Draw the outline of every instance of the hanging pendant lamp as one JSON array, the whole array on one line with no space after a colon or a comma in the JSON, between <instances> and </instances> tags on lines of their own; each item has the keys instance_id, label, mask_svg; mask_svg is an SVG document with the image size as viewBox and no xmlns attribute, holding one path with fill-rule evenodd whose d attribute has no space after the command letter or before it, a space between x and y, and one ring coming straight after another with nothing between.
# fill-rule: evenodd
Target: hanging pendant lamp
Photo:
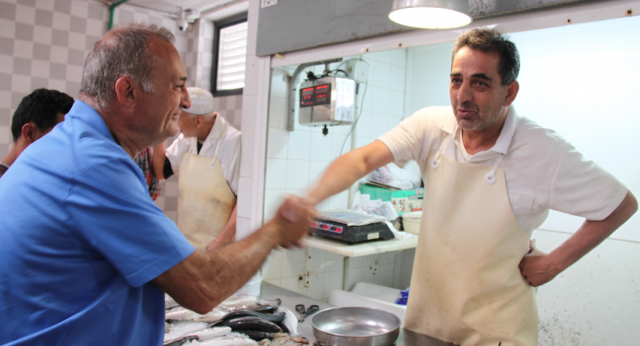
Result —
<instances>
[{"instance_id":1,"label":"hanging pendant lamp","mask_svg":"<svg viewBox=\"0 0 640 346\"><path fill-rule=\"evenodd\" d=\"M472 20L468 13L468 0L394 0L389 17L392 21L402 25L427 29L443 29L461 27L469 24Z\"/></svg>"}]
</instances>

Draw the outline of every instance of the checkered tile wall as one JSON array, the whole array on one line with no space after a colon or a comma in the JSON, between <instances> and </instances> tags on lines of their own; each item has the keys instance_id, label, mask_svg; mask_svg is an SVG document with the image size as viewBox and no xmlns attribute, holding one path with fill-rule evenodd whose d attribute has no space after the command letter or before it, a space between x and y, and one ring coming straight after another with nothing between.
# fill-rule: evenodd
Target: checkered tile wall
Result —
<instances>
[{"instance_id":1,"label":"checkered tile wall","mask_svg":"<svg viewBox=\"0 0 640 346\"><path fill-rule=\"evenodd\" d=\"M76 98L79 90L84 59L96 41L106 32L108 25L108 7L102 3L94 0L0 0L0 159L8 153L11 143L10 124L11 118L21 99L35 89L43 87L62 91ZM176 35L176 46L182 58L190 80L190 85L196 85L208 89L211 70L211 46L213 39L213 23L205 21L199 21L192 32L182 32L178 30L174 20L164 13L139 8L125 4L117 8L114 15L115 25L131 22L149 22L165 26ZM241 109L241 95L216 99L222 115L239 129ZM158 204L174 220L177 208L177 181L173 177L166 184Z\"/></svg>"},{"instance_id":2,"label":"checkered tile wall","mask_svg":"<svg viewBox=\"0 0 640 346\"><path fill-rule=\"evenodd\" d=\"M69 0L1 0L0 5L0 153L2 157L8 152L11 141L10 130L10 119L22 98L34 89L43 87L63 91L75 98L79 89L83 62L85 56L94 43L105 32L107 11L103 4L96 2Z\"/></svg>"}]
</instances>

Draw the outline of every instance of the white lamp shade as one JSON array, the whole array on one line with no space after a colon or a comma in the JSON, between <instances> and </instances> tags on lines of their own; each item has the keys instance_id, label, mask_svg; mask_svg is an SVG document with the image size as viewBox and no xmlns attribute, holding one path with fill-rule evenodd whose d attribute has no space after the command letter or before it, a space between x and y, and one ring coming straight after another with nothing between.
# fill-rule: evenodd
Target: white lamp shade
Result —
<instances>
[{"instance_id":1,"label":"white lamp shade","mask_svg":"<svg viewBox=\"0 0 640 346\"><path fill-rule=\"evenodd\" d=\"M429 29L443 29L461 27L470 24L472 19L468 14L468 0L394 0L392 10L389 14L389 18L396 23L407 26Z\"/></svg>"}]
</instances>

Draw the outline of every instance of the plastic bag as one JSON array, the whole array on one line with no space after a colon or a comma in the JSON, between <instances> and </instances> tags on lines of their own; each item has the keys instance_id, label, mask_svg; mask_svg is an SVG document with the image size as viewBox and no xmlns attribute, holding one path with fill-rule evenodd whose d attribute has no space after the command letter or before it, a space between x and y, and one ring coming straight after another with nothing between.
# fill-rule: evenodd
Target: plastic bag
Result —
<instances>
[{"instance_id":1,"label":"plastic bag","mask_svg":"<svg viewBox=\"0 0 640 346\"><path fill-rule=\"evenodd\" d=\"M380 216L367 214L360 211L355 211L343 209L336 209L334 210L321 212L319 215L319 218L333 221L345 224L349 226L359 226L366 225L379 222L384 222L386 219Z\"/></svg>"},{"instance_id":2,"label":"plastic bag","mask_svg":"<svg viewBox=\"0 0 640 346\"><path fill-rule=\"evenodd\" d=\"M361 194L357 192L354 198L354 202L352 208L354 210L363 212L372 215L376 215L384 217L387 221L395 220L398 216L397 212L391 202L382 202L380 199L376 200L370 200L370 195L366 194Z\"/></svg>"},{"instance_id":3,"label":"plastic bag","mask_svg":"<svg viewBox=\"0 0 640 346\"><path fill-rule=\"evenodd\" d=\"M421 178L419 175L407 170L402 169L393 163L390 163L373 171L367 176L367 180L376 183L385 185L402 190L408 190L420 186Z\"/></svg>"}]
</instances>

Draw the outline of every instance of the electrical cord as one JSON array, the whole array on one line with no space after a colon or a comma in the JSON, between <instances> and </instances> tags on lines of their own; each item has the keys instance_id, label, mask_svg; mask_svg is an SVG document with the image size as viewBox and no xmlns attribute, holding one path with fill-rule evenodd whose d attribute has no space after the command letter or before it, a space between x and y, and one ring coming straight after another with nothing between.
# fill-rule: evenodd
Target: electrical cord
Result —
<instances>
[{"instance_id":1,"label":"electrical cord","mask_svg":"<svg viewBox=\"0 0 640 346\"><path fill-rule=\"evenodd\" d=\"M334 77L338 72L342 72L346 77L349 77L349 73L348 73L345 71L341 69L336 69L328 72L331 72L329 73L333 72Z\"/></svg>"},{"instance_id":2,"label":"electrical cord","mask_svg":"<svg viewBox=\"0 0 640 346\"><path fill-rule=\"evenodd\" d=\"M337 66L337 69L340 69L341 66L349 62L354 60L361 61L365 62L368 66L369 64L366 60L359 58L353 58L344 61Z\"/></svg>"},{"instance_id":3,"label":"electrical cord","mask_svg":"<svg viewBox=\"0 0 640 346\"><path fill-rule=\"evenodd\" d=\"M342 144L339 156L341 156L345 145L347 140L352 133L354 128L355 128L359 120L362 115L363 107L364 100L368 86L368 81L366 84L365 82L365 87L362 96L361 103L360 107L359 114L350 130Z\"/></svg>"}]
</instances>

